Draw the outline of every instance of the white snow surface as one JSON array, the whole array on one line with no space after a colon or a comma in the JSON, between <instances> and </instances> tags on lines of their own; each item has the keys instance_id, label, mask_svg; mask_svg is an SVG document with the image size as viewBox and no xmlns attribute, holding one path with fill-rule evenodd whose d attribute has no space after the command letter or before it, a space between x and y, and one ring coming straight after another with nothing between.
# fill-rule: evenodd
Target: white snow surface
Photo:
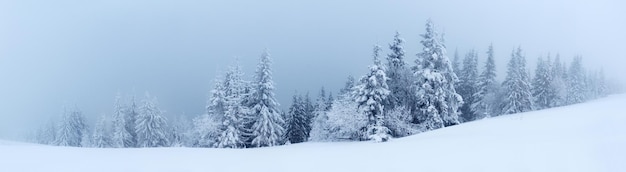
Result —
<instances>
[{"instance_id":1,"label":"white snow surface","mask_svg":"<svg viewBox=\"0 0 626 172\"><path fill-rule=\"evenodd\" d=\"M50 171L77 172L109 172L113 171L136 172L205 172L209 171L228 172L250 171L259 172L280 172L284 171L319 172L419 171L435 172L440 171L471 172L475 171L494 172L518 172L537 171L554 172L579 171L583 172L618 171L626 171L626 115L623 110L626 100L626 94L612 96L582 104L531 112L496 117L463 124L390 141L385 143L361 142L326 143L307 143L265 148L249 149L173 148L80 148L48 146L8 141L0 141L0 171L46 172Z\"/></svg>"}]
</instances>

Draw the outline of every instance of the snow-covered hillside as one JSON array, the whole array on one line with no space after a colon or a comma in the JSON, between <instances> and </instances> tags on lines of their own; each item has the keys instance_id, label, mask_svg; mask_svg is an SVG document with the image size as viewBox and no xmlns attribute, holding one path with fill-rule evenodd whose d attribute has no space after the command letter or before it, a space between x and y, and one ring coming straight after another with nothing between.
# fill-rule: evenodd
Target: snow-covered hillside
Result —
<instances>
[{"instance_id":1,"label":"snow-covered hillside","mask_svg":"<svg viewBox=\"0 0 626 172\"><path fill-rule=\"evenodd\" d=\"M17 143L6 141L0 142L0 171L47 171L82 172L139 171L160 172L215 171L219 172L242 171L268 172L285 171L309 171L313 172L350 171L430 171L464 171L508 172L513 171L544 171L548 172L567 171L626 171L626 116L623 109L626 104L626 95L616 95L582 104L527 113L503 116L462 124L384 143L359 142L343 143L308 143L256 149L153 148L137 149L107 149L59 147Z\"/></svg>"}]
</instances>

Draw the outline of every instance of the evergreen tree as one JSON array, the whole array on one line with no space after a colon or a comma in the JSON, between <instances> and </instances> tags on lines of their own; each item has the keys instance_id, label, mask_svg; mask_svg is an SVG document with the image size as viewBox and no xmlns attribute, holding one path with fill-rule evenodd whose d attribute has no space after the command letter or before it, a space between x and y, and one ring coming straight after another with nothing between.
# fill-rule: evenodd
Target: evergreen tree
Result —
<instances>
[{"instance_id":1,"label":"evergreen tree","mask_svg":"<svg viewBox=\"0 0 626 172\"><path fill-rule=\"evenodd\" d=\"M252 128L252 140L251 145L255 147L275 146L281 144L284 134L284 127L283 129L284 120L281 116L278 107L279 106L274 97L274 84L272 78L271 61L269 53L266 50L261 57L259 65L258 64L255 79L254 90L250 100L251 106L251 112L254 116L256 120L254 122Z\"/></svg>"},{"instance_id":2,"label":"evergreen tree","mask_svg":"<svg viewBox=\"0 0 626 172\"><path fill-rule=\"evenodd\" d=\"M171 135L169 141L170 139L171 146L175 147L192 146L193 146L193 144L190 135L192 130L192 126L191 122L187 119L185 114L181 114L183 115L178 115L174 118L170 124L171 124Z\"/></svg>"},{"instance_id":3,"label":"evergreen tree","mask_svg":"<svg viewBox=\"0 0 626 172\"><path fill-rule=\"evenodd\" d=\"M112 127L111 146L117 148L130 147L134 146L133 143L133 139L130 131L127 130L126 126L127 124L125 111L121 103L121 96L118 94L115 99L114 106L112 125Z\"/></svg>"},{"instance_id":4,"label":"evergreen tree","mask_svg":"<svg viewBox=\"0 0 626 172\"><path fill-rule=\"evenodd\" d=\"M384 126L384 103L390 92L387 85L387 77L385 73L385 70L378 58L379 56L380 48L377 44L374 48L374 65L370 66L370 70L368 74L362 77L359 85L356 86L354 96L359 108L364 112L368 119L367 132L368 139L378 142L385 142L391 137L389 134L390 132L388 128Z\"/></svg>"},{"instance_id":5,"label":"evergreen tree","mask_svg":"<svg viewBox=\"0 0 626 172\"><path fill-rule=\"evenodd\" d=\"M553 83L552 72L550 71L551 65L550 57L548 55L548 60L544 62L542 58L538 59L537 65L535 73L535 77L532 84L532 94L534 98L534 104L537 109L543 109L552 107L556 98L556 90Z\"/></svg>"},{"instance_id":6,"label":"evergreen tree","mask_svg":"<svg viewBox=\"0 0 626 172\"><path fill-rule=\"evenodd\" d=\"M326 104L326 111L329 111L331 109L333 101L334 101L334 98L332 92L329 92L329 94L325 104Z\"/></svg>"},{"instance_id":7,"label":"evergreen tree","mask_svg":"<svg viewBox=\"0 0 626 172\"><path fill-rule=\"evenodd\" d=\"M130 100L130 104L125 110L124 115L125 113L124 119L125 117L126 126L125 124L126 129L129 133L131 138L126 146L127 147L138 147L138 143L136 129L136 124L137 118L139 115L139 106L138 106L134 95L133 95Z\"/></svg>"},{"instance_id":8,"label":"evergreen tree","mask_svg":"<svg viewBox=\"0 0 626 172\"><path fill-rule=\"evenodd\" d=\"M578 56L574 58L568 71L569 72L568 77L568 81L567 94L566 98L567 104L572 104L581 103L587 100L587 98L585 94L584 93L586 88L585 87L584 69L582 67L582 57Z\"/></svg>"},{"instance_id":9,"label":"evergreen tree","mask_svg":"<svg viewBox=\"0 0 626 172\"><path fill-rule=\"evenodd\" d=\"M54 120L50 119L47 123L39 128L36 134L36 142L40 144L46 144L51 145L55 144L57 132L57 126Z\"/></svg>"},{"instance_id":10,"label":"evergreen tree","mask_svg":"<svg viewBox=\"0 0 626 172\"><path fill-rule=\"evenodd\" d=\"M315 117L315 108L312 103L311 99L308 92L307 92L303 98L302 102L305 113L306 121L307 125L305 125L306 127L307 139L310 138L310 133L312 129L313 121Z\"/></svg>"},{"instance_id":11,"label":"evergreen tree","mask_svg":"<svg viewBox=\"0 0 626 172\"><path fill-rule=\"evenodd\" d=\"M70 111L65 110L61 123L57 131L58 131L55 143L55 145L62 146L67 146L78 147L82 146L83 139L87 133L87 126L81 111L75 109Z\"/></svg>"},{"instance_id":12,"label":"evergreen tree","mask_svg":"<svg viewBox=\"0 0 626 172\"><path fill-rule=\"evenodd\" d=\"M511 59L508 64L507 69L507 75L503 83L505 94L505 99L502 104L503 114L510 114L531 111L532 109L531 92L525 65L526 61L522 53L521 47L516 50L518 51L513 51Z\"/></svg>"},{"instance_id":13,"label":"evergreen tree","mask_svg":"<svg viewBox=\"0 0 626 172\"><path fill-rule=\"evenodd\" d=\"M243 99L245 95L245 83L243 80L243 74L238 65L228 72L227 71L223 85L226 110L222 118L221 133L217 139L216 147L223 148L240 148L245 146L244 139L244 125L242 121L243 116L248 113L248 109L243 104Z\"/></svg>"},{"instance_id":14,"label":"evergreen tree","mask_svg":"<svg viewBox=\"0 0 626 172\"><path fill-rule=\"evenodd\" d=\"M287 132L287 136L291 144L298 143L307 141L309 136L308 129L310 124L307 119L306 108L301 96L294 95L292 100L292 104L289 109L288 127Z\"/></svg>"},{"instance_id":15,"label":"evergreen tree","mask_svg":"<svg viewBox=\"0 0 626 172\"><path fill-rule=\"evenodd\" d=\"M400 32L396 32L393 42L389 46L391 53L387 55L386 75L389 79L388 84L390 92L388 98L388 102L385 106L385 108L390 109L405 102L404 98L407 94L406 93L409 88L407 88L408 84L405 83L405 70L407 70L405 61L404 60L405 53L403 45L404 41L400 36Z\"/></svg>"},{"instance_id":16,"label":"evergreen tree","mask_svg":"<svg viewBox=\"0 0 626 172\"><path fill-rule=\"evenodd\" d=\"M100 118L95 126L93 135L92 136L92 141L91 143L93 147L100 148L104 148L111 147L111 143L108 126L108 123L105 115L103 114Z\"/></svg>"},{"instance_id":17,"label":"evergreen tree","mask_svg":"<svg viewBox=\"0 0 626 172\"><path fill-rule=\"evenodd\" d=\"M560 60L560 56L561 55L557 54L554 62L551 69L553 82L552 83L552 87L556 90L555 97L552 104L551 103L551 107L555 107L565 105L565 100L567 92L566 79L565 69L563 65Z\"/></svg>"},{"instance_id":18,"label":"evergreen tree","mask_svg":"<svg viewBox=\"0 0 626 172\"><path fill-rule=\"evenodd\" d=\"M353 91L353 90L355 83L355 78L351 75L347 77L347 80L343 88L340 89L339 96L349 96Z\"/></svg>"},{"instance_id":19,"label":"evergreen tree","mask_svg":"<svg viewBox=\"0 0 626 172\"><path fill-rule=\"evenodd\" d=\"M461 68L460 61L460 59L461 61L460 56L458 52L458 49L455 49L453 60L451 66L452 64L452 68L454 72L457 76L460 76Z\"/></svg>"},{"instance_id":20,"label":"evergreen tree","mask_svg":"<svg viewBox=\"0 0 626 172\"><path fill-rule=\"evenodd\" d=\"M467 53L463 61L463 67L460 73L459 79L460 79L458 90L459 95L463 97L464 104L460 108L462 120L466 122L468 121L472 121L476 119L476 115L474 109L471 108L472 104L476 103L474 96L478 91L478 73L477 62L478 64L477 54L475 50L471 50L471 51Z\"/></svg>"},{"instance_id":21,"label":"evergreen tree","mask_svg":"<svg viewBox=\"0 0 626 172\"><path fill-rule=\"evenodd\" d=\"M604 69L600 69L598 79L598 84L597 88L598 88L597 94L601 97L604 97L608 95L608 87L606 82L606 78L604 73Z\"/></svg>"},{"instance_id":22,"label":"evergreen tree","mask_svg":"<svg viewBox=\"0 0 626 172\"><path fill-rule=\"evenodd\" d=\"M418 54L416 62L417 66L414 67L416 79L416 91L418 102L416 107L419 113L418 119L425 128L430 130L453 125L459 124L459 119L458 109L463 103L462 97L456 92L455 85L458 81L457 75L454 72L446 54L446 47L441 41L437 33L431 20L428 20L426 26L426 33L421 35L424 39L420 42L424 47L422 52Z\"/></svg>"},{"instance_id":23,"label":"evergreen tree","mask_svg":"<svg viewBox=\"0 0 626 172\"><path fill-rule=\"evenodd\" d=\"M152 97L146 92L145 99L141 102L143 103L140 109L140 114L137 118L136 123L137 142L139 147L164 147L170 145L167 135L167 126L166 119L162 115L163 112L158 108L156 102L156 98Z\"/></svg>"},{"instance_id":24,"label":"evergreen tree","mask_svg":"<svg viewBox=\"0 0 626 172\"><path fill-rule=\"evenodd\" d=\"M487 59L485 63L484 69L478 78L478 82L477 91L473 97L474 98L473 103L471 107L474 111L477 118L482 118L489 117L494 115L492 108L492 104L496 103L496 94L498 91L498 87L496 79L496 68L495 64L494 55L493 45L491 44L488 49L487 54Z\"/></svg>"}]
</instances>

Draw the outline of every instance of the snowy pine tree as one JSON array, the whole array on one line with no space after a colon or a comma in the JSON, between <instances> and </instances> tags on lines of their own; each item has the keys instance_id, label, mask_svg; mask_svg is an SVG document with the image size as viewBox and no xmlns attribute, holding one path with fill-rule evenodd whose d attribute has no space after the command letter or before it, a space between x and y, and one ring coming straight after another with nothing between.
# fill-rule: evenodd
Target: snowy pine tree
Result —
<instances>
[{"instance_id":1,"label":"snowy pine tree","mask_svg":"<svg viewBox=\"0 0 626 172\"><path fill-rule=\"evenodd\" d=\"M343 88L341 88L339 93L339 97L346 96L350 96L350 95L353 91L353 90L355 83L355 78L351 75L347 77L347 79L346 83L345 83Z\"/></svg>"},{"instance_id":2,"label":"snowy pine tree","mask_svg":"<svg viewBox=\"0 0 626 172\"><path fill-rule=\"evenodd\" d=\"M275 146L280 144L284 138L283 139L285 129L283 128L284 120L280 114L278 107L279 105L274 97L274 84L272 78L271 61L269 53L266 50L261 57L257 69L255 77L254 91L250 97L250 101L251 112L255 118L252 128L252 140L251 145L254 147L258 147Z\"/></svg>"},{"instance_id":3,"label":"snowy pine tree","mask_svg":"<svg viewBox=\"0 0 626 172\"><path fill-rule=\"evenodd\" d=\"M477 91L473 97L474 98L473 103L471 107L474 111L477 119L494 116L495 115L492 109L495 102L496 104L496 95L499 89L497 84L496 77L496 68L495 64L494 55L493 45L490 45L487 52L487 59L485 63L484 69L480 75L478 81Z\"/></svg>"},{"instance_id":4,"label":"snowy pine tree","mask_svg":"<svg viewBox=\"0 0 626 172\"><path fill-rule=\"evenodd\" d=\"M458 93L462 96L464 103L459 109L461 113L462 120L465 122L472 121L477 119L475 111L471 106L477 101L474 96L478 91L478 66L477 68L478 59L477 54L474 49L469 51L466 55L463 61L463 67L460 72L459 79L460 81L457 88Z\"/></svg>"},{"instance_id":5,"label":"snowy pine tree","mask_svg":"<svg viewBox=\"0 0 626 172\"><path fill-rule=\"evenodd\" d=\"M578 56L574 58L568 71L568 79L567 83L568 83L566 100L567 104L572 104L581 103L587 100L587 96L584 93L586 88L585 81L584 70L582 66L582 56Z\"/></svg>"},{"instance_id":6,"label":"snowy pine tree","mask_svg":"<svg viewBox=\"0 0 626 172\"><path fill-rule=\"evenodd\" d=\"M244 125L242 122L242 117L250 111L243 105L243 101L245 94L245 83L243 80L243 74L238 65L230 69L230 71L226 73L223 85L225 102L226 110L223 115L222 120L222 125L220 126L221 132L216 141L216 147L221 148L241 148L245 146L244 137Z\"/></svg>"},{"instance_id":7,"label":"snowy pine tree","mask_svg":"<svg viewBox=\"0 0 626 172\"><path fill-rule=\"evenodd\" d=\"M368 139L378 142L384 142L390 139L390 132L388 128L384 126L384 104L389 93L390 92L387 85L387 77L385 73L385 70L378 58L379 56L380 48L377 44L374 48L374 65L370 66L370 70L369 73L362 77L359 85L356 86L354 94L358 106L368 118L367 133Z\"/></svg>"},{"instance_id":8,"label":"snowy pine tree","mask_svg":"<svg viewBox=\"0 0 626 172\"><path fill-rule=\"evenodd\" d=\"M75 110L69 111L65 110L62 120L59 127L57 131L55 145L62 146L66 146L81 147L82 145L83 139L87 133L88 129L82 114L83 113L76 109Z\"/></svg>"},{"instance_id":9,"label":"snowy pine tree","mask_svg":"<svg viewBox=\"0 0 626 172\"><path fill-rule=\"evenodd\" d=\"M405 41L400 37L400 33L396 32L393 42L389 46L391 53L387 55L386 75L389 79L388 84L390 92L387 103L385 104L385 108L390 110L397 106L407 105L409 96L406 95L411 95L411 81L409 80L410 72L404 60L405 53L403 45Z\"/></svg>"},{"instance_id":10,"label":"snowy pine tree","mask_svg":"<svg viewBox=\"0 0 626 172\"><path fill-rule=\"evenodd\" d=\"M516 50L512 52L511 59L508 64L507 69L507 75L503 83L503 87L505 94L505 99L501 105L503 114L510 114L530 111L532 110L531 89L530 83L528 81L528 75L526 71L525 65L526 61L522 53L521 47Z\"/></svg>"},{"instance_id":11,"label":"snowy pine tree","mask_svg":"<svg viewBox=\"0 0 626 172\"><path fill-rule=\"evenodd\" d=\"M130 101L130 105L127 106L124 110L124 117L126 125L125 124L126 129L129 133L131 138L130 140L126 140L128 141L128 145L125 146L128 147L138 147L137 142L138 144L136 129L136 120L139 115L140 115L139 110L139 106L138 106L134 95L132 95Z\"/></svg>"},{"instance_id":12,"label":"snowy pine tree","mask_svg":"<svg viewBox=\"0 0 626 172\"><path fill-rule=\"evenodd\" d=\"M95 126L93 136L92 134L92 139L91 143L92 147L100 148L104 148L111 147L110 132L108 126L108 122L106 117L107 116L103 114L100 118Z\"/></svg>"},{"instance_id":13,"label":"snowy pine tree","mask_svg":"<svg viewBox=\"0 0 626 172\"><path fill-rule=\"evenodd\" d=\"M452 66L452 68L454 72L457 76L460 76L461 68L460 61L460 59L461 61L460 56L458 52L458 49L455 49L453 60L451 64Z\"/></svg>"},{"instance_id":14,"label":"snowy pine tree","mask_svg":"<svg viewBox=\"0 0 626 172\"><path fill-rule=\"evenodd\" d=\"M167 135L167 125L165 117L162 116L162 112L157 106L155 97L151 97L147 91L145 98L142 102L142 106L140 108L140 114L136 120L136 124L137 142L139 147L164 147L170 145Z\"/></svg>"},{"instance_id":15,"label":"snowy pine tree","mask_svg":"<svg viewBox=\"0 0 626 172\"><path fill-rule=\"evenodd\" d=\"M550 71L551 67L551 61L549 55L547 59L549 60L545 61L541 58L538 59L535 75L532 85L532 93L534 100L534 104L536 109L542 109L549 108L553 107L557 95L556 90L553 83L552 72Z\"/></svg>"},{"instance_id":16,"label":"snowy pine tree","mask_svg":"<svg viewBox=\"0 0 626 172\"><path fill-rule=\"evenodd\" d=\"M416 107L419 113L418 120L429 130L440 128L446 126L452 126L460 123L458 109L463 103L462 97L456 93L455 84L459 80L454 72L446 53L445 45L442 44L431 20L428 20L426 26L426 33L421 35L424 39L420 42L424 46L422 51L415 62L418 66L414 67L416 79L416 89L418 102Z\"/></svg>"},{"instance_id":17,"label":"snowy pine tree","mask_svg":"<svg viewBox=\"0 0 626 172\"><path fill-rule=\"evenodd\" d=\"M297 143L306 142L309 136L308 130L310 124L307 118L306 113L306 108L301 96L294 95L292 100L292 104L289 110L287 122L288 124L287 133L287 137L292 144Z\"/></svg>"},{"instance_id":18,"label":"snowy pine tree","mask_svg":"<svg viewBox=\"0 0 626 172\"><path fill-rule=\"evenodd\" d=\"M566 81L567 77L565 73L565 68L561 62L560 60L560 56L561 55L557 54L554 62L553 63L552 67L550 70L552 73L552 77L553 81L552 84L555 90L556 90L555 97L552 104L551 103L551 107L555 107L564 105L566 104L565 97L566 99L567 89Z\"/></svg>"},{"instance_id":19,"label":"snowy pine tree","mask_svg":"<svg viewBox=\"0 0 626 172\"><path fill-rule=\"evenodd\" d=\"M130 131L127 130L126 125L127 124L125 111L121 103L121 96L118 94L115 99L114 106L112 125L112 127L111 146L114 147L119 148L130 147L134 146L133 143L134 142Z\"/></svg>"}]
</instances>

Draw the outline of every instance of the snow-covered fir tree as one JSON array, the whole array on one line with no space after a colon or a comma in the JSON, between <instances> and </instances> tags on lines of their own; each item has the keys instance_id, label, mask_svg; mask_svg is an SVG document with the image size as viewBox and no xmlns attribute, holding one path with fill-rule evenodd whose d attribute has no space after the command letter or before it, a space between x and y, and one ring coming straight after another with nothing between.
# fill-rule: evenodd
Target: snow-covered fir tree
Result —
<instances>
[{"instance_id":1,"label":"snow-covered fir tree","mask_svg":"<svg viewBox=\"0 0 626 172\"><path fill-rule=\"evenodd\" d=\"M531 87L528 78L528 74L525 65L526 61L522 53L521 47L516 48L518 49L512 52L511 58L508 64L507 69L507 75L503 83L503 87L505 94L505 99L501 104L503 114L510 114L531 111L532 109Z\"/></svg>"},{"instance_id":2,"label":"snow-covered fir tree","mask_svg":"<svg viewBox=\"0 0 626 172\"><path fill-rule=\"evenodd\" d=\"M458 49L455 49L454 56L451 64L452 66L452 68L454 72L457 76L460 76L461 67L460 62L461 59L459 53L458 54Z\"/></svg>"},{"instance_id":3,"label":"snow-covered fir tree","mask_svg":"<svg viewBox=\"0 0 626 172\"><path fill-rule=\"evenodd\" d=\"M534 79L532 83L532 95L534 99L534 104L536 109L543 109L552 107L556 98L556 89L553 83L552 72L550 71L551 67L551 61L549 55L547 61L545 61L541 58L538 59Z\"/></svg>"},{"instance_id":4,"label":"snow-covered fir tree","mask_svg":"<svg viewBox=\"0 0 626 172\"><path fill-rule=\"evenodd\" d=\"M36 143L42 144L46 144L51 145L55 144L55 141L57 133L57 127L58 127L54 119L50 119L44 125L40 126L36 133L35 139Z\"/></svg>"},{"instance_id":5,"label":"snow-covered fir tree","mask_svg":"<svg viewBox=\"0 0 626 172\"><path fill-rule=\"evenodd\" d=\"M106 148L111 147L110 131L108 127L109 125L107 124L109 124L107 120L106 115L103 114L100 118L95 126L93 135L92 136L91 146L93 147L100 148Z\"/></svg>"},{"instance_id":6,"label":"snow-covered fir tree","mask_svg":"<svg viewBox=\"0 0 626 172\"><path fill-rule=\"evenodd\" d=\"M181 114L183 115L178 115L172 119L170 123L171 129L170 138L169 138L171 146L174 147L178 147L193 146L193 142L190 137L192 128L192 124L188 119L185 114Z\"/></svg>"},{"instance_id":7,"label":"snow-covered fir tree","mask_svg":"<svg viewBox=\"0 0 626 172\"><path fill-rule=\"evenodd\" d=\"M55 145L62 146L66 146L81 147L81 144L86 136L88 131L82 112L76 109L70 111L64 110L64 114L60 124L57 131Z\"/></svg>"},{"instance_id":8,"label":"snow-covered fir tree","mask_svg":"<svg viewBox=\"0 0 626 172\"><path fill-rule=\"evenodd\" d=\"M389 134L390 132L388 128L384 126L384 104L390 92L388 88L387 81L388 79L386 75L384 65L383 67L379 59L380 48L377 44L374 48L373 56L374 64L369 67L370 71L360 79L360 83L355 88L354 96L358 106L367 117L368 121L367 128L367 134L368 138L377 142L384 142L389 140L391 136Z\"/></svg>"},{"instance_id":9,"label":"snow-covered fir tree","mask_svg":"<svg viewBox=\"0 0 626 172\"><path fill-rule=\"evenodd\" d=\"M410 79L411 75L409 68L408 68L404 59L405 57L405 53L403 45L405 40L401 38L399 32L396 32L393 41L389 46L391 52L387 55L386 74L389 79L388 84L390 92L387 103L384 104L386 109L391 110L396 106L400 106L407 105L411 103L412 93L411 86L412 84Z\"/></svg>"},{"instance_id":10,"label":"snow-covered fir tree","mask_svg":"<svg viewBox=\"0 0 626 172\"><path fill-rule=\"evenodd\" d=\"M608 87L606 82L606 78L603 67L601 68L598 75L600 75L599 76L597 84L598 84L597 89L598 87L597 93L600 97L604 97L608 95Z\"/></svg>"},{"instance_id":11,"label":"snow-covered fir tree","mask_svg":"<svg viewBox=\"0 0 626 172\"><path fill-rule=\"evenodd\" d=\"M134 146L133 143L133 138L130 131L127 130L126 126L127 124L125 111L121 101L121 96L118 94L115 99L113 111L112 127L111 146L117 148L130 147Z\"/></svg>"},{"instance_id":12,"label":"snow-covered fir tree","mask_svg":"<svg viewBox=\"0 0 626 172\"><path fill-rule=\"evenodd\" d=\"M496 69L494 55L493 45L490 45L487 52L487 57L484 68L478 79L477 92L473 95L474 100L471 106L475 114L477 119L494 116L494 115L492 108L494 108L492 105L496 103L496 96L499 91L496 79Z\"/></svg>"},{"instance_id":13,"label":"snow-covered fir tree","mask_svg":"<svg viewBox=\"0 0 626 172\"><path fill-rule=\"evenodd\" d=\"M249 100L251 112L255 118L252 128L252 137L251 146L256 147L277 146L283 141L284 131L285 129L283 128L284 120L280 114L278 107L279 105L275 99L274 94L274 83L272 78L271 61L270 56L267 50L265 50L260 59L260 63L258 64L255 76L255 80L252 94Z\"/></svg>"},{"instance_id":14,"label":"snow-covered fir tree","mask_svg":"<svg viewBox=\"0 0 626 172\"><path fill-rule=\"evenodd\" d=\"M243 73L240 69L239 65L234 66L226 73L222 89L224 89L224 97L226 108L222 118L222 123L220 127L221 132L216 141L216 147L221 148L241 148L245 146L244 129L244 125L241 121L245 114L249 113L247 107L244 106L243 101L245 94L245 83L243 80Z\"/></svg>"},{"instance_id":15,"label":"snow-covered fir tree","mask_svg":"<svg viewBox=\"0 0 626 172\"><path fill-rule=\"evenodd\" d=\"M167 135L168 128L166 120L162 115L163 111L159 109L156 103L156 98L151 96L146 92L145 98L142 102L142 106L140 108L140 113L136 120L136 126L137 139L138 147L164 147L170 145Z\"/></svg>"},{"instance_id":16,"label":"snow-covered fir tree","mask_svg":"<svg viewBox=\"0 0 626 172\"><path fill-rule=\"evenodd\" d=\"M331 92L329 92L329 94L326 100L326 111L330 110L330 109L332 106L332 104L334 100L333 93Z\"/></svg>"},{"instance_id":17,"label":"snow-covered fir tree","mask_svg":"<svg viewBox=\"0 0 626 172\"><path fill-rule=\"evenodd\" d=\"M553 80L552 84L555 90L556 90L555 97L552 104L551 103L551 107L555 107L565 105L566 103L565 99L566 97L567 91L567 87L566 82L567 76L565 72L565 66L561 63L559 54L557 54L552 66L550 70L552 74L552 80Z\"/></svg>"},{"instance_id":18,"label":"snow-covered fir tree","mask_svg":"<svg viewBox=\"0 0 626 172\"><path fill-rule=\"evenodd\" d=\"M446 53L446 48L441 41L437 33L431 20L428 20L426 24L426 33L421 35L423 39L421 42L423 49L417 56L415 69L416 82L417 108L419 115L417 119L429 130L440 128L446 126L452 126L460 123L458 109L463 103L462 97L456 92L455 85L458 80L457 76L454 72Z\"/></svg>"},{"instance_id":19,"label":"snow-covered fir tree","mask_svg":"<svg viewBox=\"0 0 626 172\"><path fill-rule=\"evenodd\" d=\"M306 142L309 136L308 130L310 124L307 118L306 109L302 96L298 96L297 94L292 97L292 104L289 109L287 121L287 137L290 143L297 143Z\"/></svg>"},{"instance_id":20,"label":"snow-covered fir tree","mask_svg":"<svg viewBox=\"0 0 626 172\"><path fill-rule=\"evenodd\" d=\"M582 66L582 56L576 56L573 61L572 61L568 71L568 79L567 83L568 83L566 100L567 104L572 104L581 103L587 100L587 96L584 93L586 89L585 78L584 70Z\"/></svg>"},{"instance_id":21,"label":"snow-covered fir tree","mask_svg":"<svg viewBox=\"0 0 626 172\"><path fill-rule=\"evenodd\" d=\"M347 78L346 83L345 83L343 88L340 89L339 96L349 96L353 91L353 90L355 83L355 78L353 76L349 75Z\"/></svg>"},{"instance_id":22,"label":"snow-covered fir tree","mask_svg":"<svg viewBox=\"0 0 626 172\"><path fill-rule=\"evenodd\" d=\"M466 55L463 61L463 66L459 74L459 79L460 81L458 85L458 92L463 98L464 103L459 109L461 113L461 120L465 122L472 121L477 119L475 111L471 106L473 104L477 102L474 96L478 91L478 59L477 54L474 50L470 50Z\"/></svg>"},{"instance_id":23,"label":"snow-covered fir tree","mask_svg":"<svg viewBox=\"0 0 626 172\"><path fill-rule=\"evenodd\" d=\"M137 142L138 144L136 129L136 124L137 118L140 114L140 110L138 105L137 104L136 100L135 95L132 95L129 101L130 101L130 105L126 106L126 108L124 108L124 117L126 125L125 126L131 137L126 147L138 147Z\"/></svg>"}]
</instances>

